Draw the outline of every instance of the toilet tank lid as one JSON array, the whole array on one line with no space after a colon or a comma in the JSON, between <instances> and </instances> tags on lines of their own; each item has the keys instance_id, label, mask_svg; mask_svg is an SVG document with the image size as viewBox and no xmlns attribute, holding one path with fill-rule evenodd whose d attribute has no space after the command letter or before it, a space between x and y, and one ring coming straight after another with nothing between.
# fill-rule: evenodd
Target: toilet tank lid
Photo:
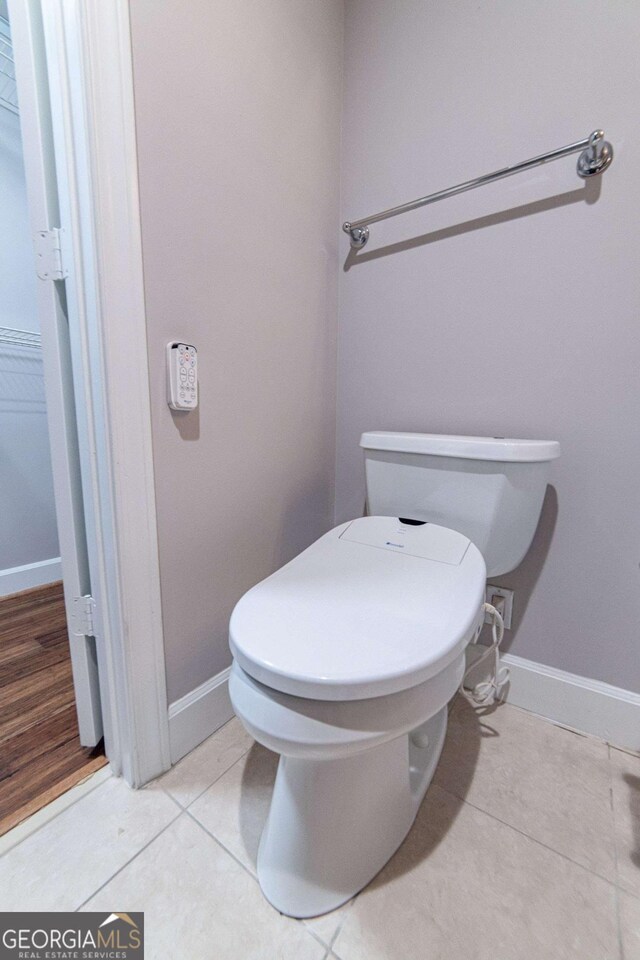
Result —
<instances>
[{"instance_id":1,"label":"toilet tank lid","mask_svg":"<svg viewBox=\"0 0 640 960\"><path fill-rule=\"evenodd\" d=\"M531 440L494 437L482 437L400 432L370 431L362 434L360 444L363 449L419 454L467 459L508 462L525 462L550 461L560 456L560 444L556 441Z\"/></svg>"}]
</instances>

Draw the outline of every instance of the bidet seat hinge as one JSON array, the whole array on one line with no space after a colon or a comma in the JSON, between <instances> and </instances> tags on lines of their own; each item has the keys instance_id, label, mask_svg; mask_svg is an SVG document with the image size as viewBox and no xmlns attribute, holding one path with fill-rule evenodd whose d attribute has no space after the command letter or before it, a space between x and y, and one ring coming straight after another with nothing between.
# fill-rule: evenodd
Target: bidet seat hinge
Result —
<instances>
[{"instance_id":1,"label":"bidet seat hinge","mask_svg":"<svg viewBox=\"0 0 640 960\"><path fill-rule=\"evenodd\" d=\"M47 230L37 231L34 238L37 261L36 271L39 278L45 280L64 280L68 275L68 270L64 263L62 245L64 230L58 227Z\"/></svg>"},{"instance_id":2,"label":"bidet seat hinge","mask_svg":"<svg viewBox=\"0 0 640 960\"><path fill-rule=\"evenodd\" d=\"M94 598L90 594L74 598L73 611L73 636L82 636L95 637L95 630L94 615L96 604Z\"/></svg>"}]
</instances>

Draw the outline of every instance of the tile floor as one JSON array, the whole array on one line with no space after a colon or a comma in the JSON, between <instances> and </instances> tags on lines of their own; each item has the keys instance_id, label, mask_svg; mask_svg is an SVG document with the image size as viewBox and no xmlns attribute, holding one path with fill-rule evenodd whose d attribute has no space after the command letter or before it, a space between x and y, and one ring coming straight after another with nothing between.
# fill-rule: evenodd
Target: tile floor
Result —
<instances>
[{"instance_id":1,"label":"tile floor","mask_svg":"<svg viewBox=\"0 0 640 960\"><path fill-rule=\"evenodd\" d=\"M275 757L251 741L236 719L230 722L162 778L137 793L111 777L10 850L0 860L0 910L145 910L148 960L419 960L640 960L640 758L556 726L508 705L480 712L457 700L451 712L446 746L437 773L408 839L376 879L353 902L325 917L303 922L282 917L262 899L255 877L255 856L276 767Z\"/></svg>"}]
</instances>

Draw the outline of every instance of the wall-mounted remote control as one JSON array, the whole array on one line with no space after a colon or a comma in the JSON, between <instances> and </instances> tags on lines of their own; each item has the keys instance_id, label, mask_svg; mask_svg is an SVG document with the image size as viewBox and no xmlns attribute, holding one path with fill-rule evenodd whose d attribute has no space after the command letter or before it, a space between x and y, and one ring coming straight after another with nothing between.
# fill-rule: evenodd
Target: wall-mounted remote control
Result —
<instances>
[{"instance_id":1,"label":"wall-mounted remote control","mask_svg":"<svg viewBox=\"0 0 640 960\"><path fill-rule=\"evenodd\" d=\"M167 344L167 401L170 407L175 410L192 410L196 408L198 403L198 378L197 349L192 345L176 341Z\"/></svg>"}]
</instances>

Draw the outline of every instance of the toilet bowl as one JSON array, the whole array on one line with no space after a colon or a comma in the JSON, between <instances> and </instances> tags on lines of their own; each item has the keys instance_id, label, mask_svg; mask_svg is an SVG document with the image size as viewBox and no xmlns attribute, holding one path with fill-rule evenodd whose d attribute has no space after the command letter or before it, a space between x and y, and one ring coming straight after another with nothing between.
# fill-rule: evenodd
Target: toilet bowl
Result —
<instances>
[{"instance_id":1,"label":"toilet bowl","mask_svg":"<svg viewBox=\"0 0 640 960\"><path fill-rule=\"evenodd\" d=\"M412 525L387 517L366 517L335 528L276 573L247 593L235 608L230 625L230 645L235 658L228 688L235 711L255 739L281 755L273 795L258 854L258 877L265 896L281 913L306 918L335 909L370 881L399 846L411 826L434 771L444 742L448 703L459 686L464 670L464 651L481 623L486 571L481 553L463 534L432 524Z\"/></svg>"},{"instance_id":2,"label":"toilet bowl","mask_svg":"<svg viewBox=\"0 0 640 960\"><path fill-rule=\"evenodd\" d=\"M234 660L228 688L235 711L255 739L281 755L271 803L258 854L257 875L265 896L281 913L307 918L334 909L364 887L391 857L409 831L436 767L446 733L447 705L462 681L466 649L481 627L486 577L514 570L529 549L541 511L551 461L561 454L558 442L374 431L362 435L369 516L338 526L240 599L230 621L230 644Z\"/></svg>"}]
</instances>

